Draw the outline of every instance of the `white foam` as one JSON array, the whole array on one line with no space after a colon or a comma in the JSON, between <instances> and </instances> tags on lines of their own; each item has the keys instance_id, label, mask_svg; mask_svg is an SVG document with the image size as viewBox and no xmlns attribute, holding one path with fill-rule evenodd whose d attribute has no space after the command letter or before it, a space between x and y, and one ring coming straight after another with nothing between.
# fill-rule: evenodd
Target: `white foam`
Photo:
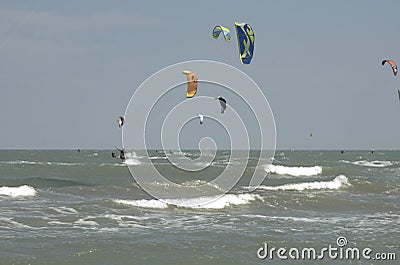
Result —
<instances>
[{"instance_id":1,"label":"white foam","mask_svg":"<svg viewBox=\"0 0 400 265\"><path fill-rule=\"evenodd\" d=\"M101 167L109 166L114 167L124 167L127 165L124 163L102 163L98 165Z\"/></svg>"},{"instance_id":2,"label":"white foam","mask_svg":"<svg viewBox=\"0 0 400 265\"><path fill-rule=\"evenodd\" d=\"M69 225L67 226L72 225L70 223L58 221L49 221L48 224L51 225Z\"/></svg>"},{"instance_id":3,"label":"white foam","mask_svg":"<svg viewBox=\"0 0 400 265\"><path fill-rule=\"evenodd\" d=\"M13 197L28 196L32 196L36 195L36 190L32 187L25 185L17 187L8 187L6 186L0 187L0 195Z\"/></svg>"},{"instance_id":4,"label":"white foam","mask_svg":"<svg viewBox=\"0 0 400 265\"><path fill-rule=\"evenodd\" d=\"M326 181L308 182L291 184L287 184L279 186L262 186L258 187L261 189L268 190L298 190L296 191L311 190L332 189L332 190L341 188L343 186L348 186L352 185L349 182L347 177L343 175L338 175L334 180L330 181Z\"/></svg>"},{"instance_id":5,"label":"white foam","mask_svg":"<svg viewBox=\"0 0 400 265\"><path fill-rule=\"evenodd\" d=\"M198 209L222 209L229 206L235 205L239 205L248 204L257 199L264 200L258 195L245 193L247 194L226 194L220 197L199 197L195 198L173 199L167 199L162 201L154 199L146 200L148 199L134 200L124 200L118 199L113 201L117 203L128 205L145 208L159 209L163 209L168 208L169 205L173 205L179 207Z\"/></svg>"},{"instance_id":6,"label":"white foam","mask_svg":"<svg viewBox=\"0 0 400 265\"><path fill-rule=\"evenodd\" d=\"M212 182L201 180L191 180L193 181L188 181L181 184L182 186L193 187L206 186L217 189L217 190L224 191L224 189L220 187L216 184Z\"/></svg>"},{"instance_id":7,"label":"white foam","mask_svg":"<svg viewBox=\"0 0 400 265\"><path fill-rule=\"evenodd\" d=\"M131 158L127 159L125 161L126 166L127 165L140 165L141 163L139 160Z\"/></svg>"},{"instance_id":8,"label":"white foam","mask_svg":"<svg viewBox=\"0 0 400 265\"><path fill-rule=\"evenodd\" d=\"M62 206L60 207L51 207L51 209L52 209L58 213L63 214L76 214L79 212L73 208L69 207Z\"/></svg>"},{"instance_id":9,"label":"white foam","mask_svg":"<svg viewBox=\"0 0 400 265\"><path fill-rule=\"evenodd\" d=\"M43 162L30 161L22 160L17 160L13 161L2 161L0 162L1 164L18 165L25 165L23 164L32 165L43 164Z\"/></svg>"},{"instance_id":10,"label":"white foam","mask_svg":"<svg viewBox=\"0 0 400 265\"><path fill-rule=\"evenodd\" d=\"M98 156L98 153L96 152L92 154L83 155L86 157L93 157Z\"/></svg>"},{"instance_id":11,"label":"white foam","mask_svg":"<svg viewBox=\"0 0 400 265\"><path fill-rule=\"evenodd\" d=\"M119 199L117 200L112 200L115 202L121 204L129 205L139 207L145 208L160 209L164 209L168 207L168 204L158 200L154 199L148 200L144 199L138 200L125 200Z\"/></svg>"},{"instance_id":12,"label":"white foam","mask_svg":"<svg viewBox=\"0 0 400 265\"><path fill-rule=\"evenodd\" d=\"M302 166L297 167L293 167L278 165L274 165L270 164L272 165L267 165L265 166L265 170L270 173L274 173L280 175L302 176L312 176L317 175L322 173L322 167L318 166L306 167L300 167Z\"/></svg>"},{"instance_id":13,"label":"white foam","mask_svg":"<svg viewBox=\"0 0 400 265\"><path fill-rule=\"evenodd\" d=\"M153 157L148 157L152 160L163 159L167 159L167 157L163 156L151 156Z\"/></svg>"},{"instance_id":14,"label":"white foam","mask_svg":"<svg viewBox=\"0 0 400 265\"><path fill-rule=\"evenodd\" d=\"M248 204L257 199L262 200L261 196L254 194L245 193L243 194L226 194L220 197L201 197L197 198L185 199L169 200L170 203L175 205L189 208L200 209L222 209L229 206L235 205L239 205Z\"/></svg>"},{"instance_id":15,"label":"white foam","mask_svg":"<svg viewBox=\"0 0 400 265\"><path fill-rule=\"evenodd\" d=\"M87 164L84 163L78 163L62 162L46 162L47 165L65 166L83 166Z\"/></svg>"},{"instance_id":16,"label":"white foam","mask_svg":"<svg viewBox=\"0 0 400 265\"><path fill-rule=\"evenodd\" d=\"M14 218L0 217L0 226L3 228L11 228L9 227L16 228L31 228L31 229L33 228L29 226L18 222L14 220L12 219Z\"/></svg>"},{"instance_id":17,"label":"white foam","mask_svg":"<svg viewBox=\"0 0 400 265\"><path fill-rule=\"evenodd\" d=\"M357 165L359 165L369 167L377 167L381 168L384 167L391 166L394 164L390 161L371 161L362 160L358 161L352 162L352 164Z\"/></svg>"},{"instance_id":18,"label":"white foam","mask_svg":"<svg viewBox=\"0 0 400 265\"><path fill-rule=\"evenodd\" d=\"M97 222L89 220L86 220L86 218L81 218L83 219L80 219L74 222L76 224L85 226L89 226L94 227L99 226L99 224Z\"/></svg>"},{"instance_id":19,"label":"white foam","mask_svg":"<svg viewBox=\"0 0 400 265\"><path fill-rule=\"evenodd\" d=\"M49 161L45 162L35 161L17 160L13 161L1 161L0 164L17 165L43 165L47 166L47 165L66 166L82 166L86 165L85 163L81 163L65 162L58 162L52 161L54 162Z\"/></svg>"},{"instance_id":20,"label":"white foam","mask_svg":"<svg viewBox=\"0 0 400 265\"><path fill-rule=\"evenodd\" d=\"M125 164L128 165L138 165L142 164L139 159L139 158L135 152L127 152L129 153L125 153L126 161L125 159Z\"/></svg>"},{"instance_id":21,"label":"white foam","mask_svg":"<svg viewBox=\"0 0 400 265\"><path fill-rule=\"evenodd\" d=\"M137 220L141 218L139 217L138 217L130 215L123 215L111 214L107 214L103 216L106 218L108 218L115 221L122 221L124 219L133 220Z\"/></svg>"}]
</instances>

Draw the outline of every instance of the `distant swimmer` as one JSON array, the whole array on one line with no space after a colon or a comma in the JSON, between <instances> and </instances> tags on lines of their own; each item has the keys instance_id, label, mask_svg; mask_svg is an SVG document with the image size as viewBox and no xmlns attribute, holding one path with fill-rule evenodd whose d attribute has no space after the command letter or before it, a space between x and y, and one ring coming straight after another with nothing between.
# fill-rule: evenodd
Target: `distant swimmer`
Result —
<instances>
[{"instance_id":1,"label":"distant swimmer","mask_svg":"<svg viewBox=\"0 0 400 265\"><path fill-rule=\"evenodd\" d=\"M344 152L344 150L341 150L342 155Z\"/></svg>"}]
</instances>

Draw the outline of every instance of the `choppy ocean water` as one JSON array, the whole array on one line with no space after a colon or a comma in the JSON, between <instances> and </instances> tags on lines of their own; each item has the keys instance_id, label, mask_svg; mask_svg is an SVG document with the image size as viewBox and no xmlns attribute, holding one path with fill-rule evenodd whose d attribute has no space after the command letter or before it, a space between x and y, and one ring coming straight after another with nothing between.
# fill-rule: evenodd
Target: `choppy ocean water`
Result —
<instances>
[{"instance_id":1,"label":"choppy ocean water","mask_svg":"<svg viewBox=\"0 0 400 265\"><path fill-rule=\"evenodd\" d=\"M347 151L343 154L339 151L276 151L274 164L264 169L270 173L260 187L250 193L243 181L227 194L209 204L198 207L185 207L152 198L135 183L126 165L111 157L111 151L47 151L43 150L11 151L0 151L0 264L303 264L383 264L374 254L386 254L386 263L395 264L400 258L400 151ZM295 249L314 248L319 256L321 249L330 245L343 250L347 248L372 249L367 258L351 259L329 257L327 250L323 259L297 258ZM186 174L169 164L162 152L151 152L151 161L173 178L186 179L188 183L202 183L208 176ZM216 173L225 167L230 153L219 151L211 166ZM267 243L267 250L282 248L287 249L280 259L276 253L261 260ZM338 246L338 237L347 241L346 246ZM394 254L397 261L392 261ZM129 163L140 163L128 160Z\"/></svg>"}]
</instances>

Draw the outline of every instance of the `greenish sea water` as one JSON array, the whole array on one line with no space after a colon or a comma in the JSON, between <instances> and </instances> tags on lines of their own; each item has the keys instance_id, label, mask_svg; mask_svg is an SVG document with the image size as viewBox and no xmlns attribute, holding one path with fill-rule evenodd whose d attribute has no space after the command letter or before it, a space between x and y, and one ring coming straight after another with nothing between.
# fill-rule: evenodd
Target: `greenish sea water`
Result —
<instances>
[{"instance_id":1,"label":"greenish sea water","mask_svg":"<svg viewBox=\"0 0 400 265\"><path fill-rule=\"evenodd\" d=\"M111 157L111 151L77 150L62 151L30 150L23 151L1 150L0 155L0 264L350 264L398 264L400 239L400 151L394 151L324 151L300 151L276 150L274 164L265 168L267 177L259 188L251 192L247 188L244 181L237 184L229 193L210 204L199 207L185 207L152 198L134 180L125 164ZM228 164L229 152L218 152L209 171L195 175L174 168L168 161L163 153L152 151L150 155L152 162L173 178L186 179L190 183L200 183L210 178L210 172L220 172ZM338 248L338 254L349 248L372 249L370 255L359 259L333 258L321 250L330 246ZM312 248L325 255L319 259L290 257L305 248ZM261 260L267 243L268 248L287 249L280 259L276 253ZM385 254L386 261L377 260L377 254ZM346 240L347 244L339 247L337 239ZM188 151L187 156L194 155L194 151ZM393 258L395 254L398 261L387 260Z\"/></svg>"}]
</instances>

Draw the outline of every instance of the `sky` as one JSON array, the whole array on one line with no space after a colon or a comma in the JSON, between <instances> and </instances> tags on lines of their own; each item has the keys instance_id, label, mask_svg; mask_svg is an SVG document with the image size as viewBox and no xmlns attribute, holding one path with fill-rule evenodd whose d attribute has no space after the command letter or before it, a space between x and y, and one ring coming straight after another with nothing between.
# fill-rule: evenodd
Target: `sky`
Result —
<instances>
[{"instance_id":1,"label":"sky","mask_svg":"<svg viewBox=\"0 0 400 265\"><path fill-rule=\"evenodd\" d=\"M391 59L400 62L399 1L353 0L320 1L316 0L292 1L108 1L101 0L85 1L58 1L48 0L24 1L0 0L0 149L110 149L121 144L121 131L117 124L117 117L123 114L132 95L144 80L160 69L179 62L198 59L214 60L232 65L249 75L259 86L268 100L275 119L277 149L400 149L400 103L397 93L400 83L399 77L394 77L388 65L381 66L382 59ZM247 66L240 64L233 24L235 21L246 22L252 26L255 34L255 48L253 61ZM230 44L211 38L211 30L216 25L225 25L232 30L232 40Z\"/></svg>"}]
</instances>

